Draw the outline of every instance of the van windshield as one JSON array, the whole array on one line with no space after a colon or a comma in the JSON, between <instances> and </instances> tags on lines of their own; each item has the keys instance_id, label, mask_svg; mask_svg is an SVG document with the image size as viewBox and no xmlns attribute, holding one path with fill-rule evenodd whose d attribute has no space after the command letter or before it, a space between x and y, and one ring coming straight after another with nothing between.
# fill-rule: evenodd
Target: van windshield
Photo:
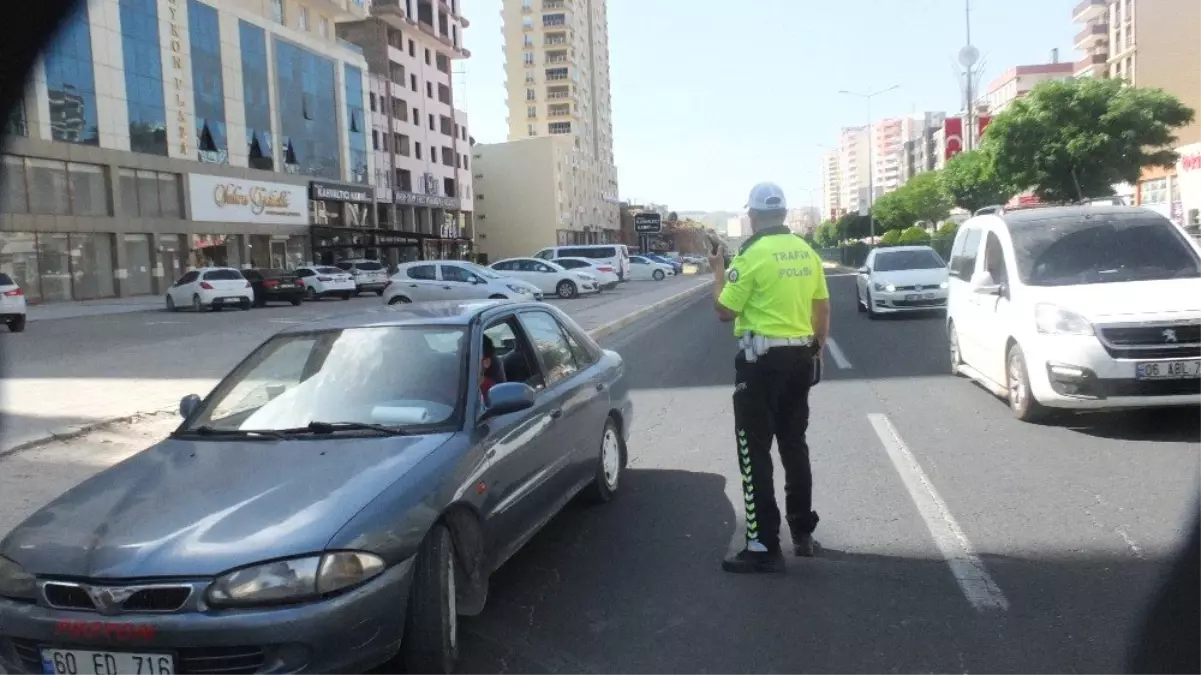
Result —
<instances>
[{"instance_id":1,"label":"van windshield","mask_svg":"<svg viewBox=\"0 0 1201 675\"><path fill-rule=\"evenodd\" d=\"M1084 214L1026 221L1010 224L1019 276L1024 284L1036 286L1059 286L1201 277L1201 261L1177 227L1165 218L1153 213L1123 213L1119 214Z\"/></svg>"}]
</instances>

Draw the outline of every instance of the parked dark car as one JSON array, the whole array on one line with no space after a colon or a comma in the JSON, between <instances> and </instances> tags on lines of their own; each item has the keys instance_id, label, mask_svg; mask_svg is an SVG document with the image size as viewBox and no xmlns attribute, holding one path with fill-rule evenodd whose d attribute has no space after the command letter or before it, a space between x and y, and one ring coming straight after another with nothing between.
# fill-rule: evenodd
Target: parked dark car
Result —
<instances>
[{"instance_id":1,"label":"parked dark car","mask_svg":"<svg viewBox=\"0 0 1201 675\"><path fill-rule=\"evenodd\" d=\"M169 438L79 484L32 515L0 541L0 668L13 672L84 672L99 660L107 673L361 672L384 664L392 672L451 672L458 654L458 616L482 613L491 575L578 493L597 503L615 498L624 466L632 412L621 356L601 348L558 308L534 302L480 301L397 305L291 327L264 342L205 397L186 396L179 407L185 421ZM485 335L496 352L485 360Z\"/></svg>"},{"instance_id":2,"label":"parked dark car","mask_svg":"<svg viewBox=\"0 0 1201 675\"><path fill-rule=\"evenodd\" d=\"M297 284L297 277L291 272L279 269L258 268L243 270L243 275L252 285L254 292L254 306L263 307L269 302L289 302L295 306L302 304L305 290L302 285Z\"/></svg>"},{"instance_id":3,"label":"parked dark car","mask_svg":"<svg viewBox=\"0 0 1201 675\"><path fill-rule=\"evenodd\" d=\"M682 262L657 254L643 254L643 257L647 258L653 261L671 266L676 275L681 274L683 266Z\"/></svg>"}]
</instances>

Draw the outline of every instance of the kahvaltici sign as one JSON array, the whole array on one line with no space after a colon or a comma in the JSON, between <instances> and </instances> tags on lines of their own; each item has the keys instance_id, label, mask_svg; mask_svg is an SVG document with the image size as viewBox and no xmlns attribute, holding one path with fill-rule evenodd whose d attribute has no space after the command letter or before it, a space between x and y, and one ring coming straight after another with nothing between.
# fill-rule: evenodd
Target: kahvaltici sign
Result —
<instances>
[{"instance_id":1,"label":"kahvaltici sign","mask_svg":"<svg viewBox=\"0 0 1201 675\"><path fill-rule=\"evenodd\" d=\"M372 203L372 189L366 186L352 186L314 181L310 183L311 198L315 200L366 203Z\"/></svg>"}]
</instances>

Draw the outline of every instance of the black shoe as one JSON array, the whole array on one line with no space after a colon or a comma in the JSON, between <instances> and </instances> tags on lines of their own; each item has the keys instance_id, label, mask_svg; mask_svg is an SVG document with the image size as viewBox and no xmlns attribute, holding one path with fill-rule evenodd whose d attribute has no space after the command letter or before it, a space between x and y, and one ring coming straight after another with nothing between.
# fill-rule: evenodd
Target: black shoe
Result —
<instances>
[{"instance_id":1,"label":"black shoe","mask_svg":"<svg viewBox=\"0 0 1201 675\"><path fill-rule=\"evenodd\" d=\"M815 554L815 542L811 534L804 534L793 537L793 550L795 555L799 557L813 557Z\"/></svg>"},{"instance_id":2,"label":"black shoe","mask_svg":"<svg viewBox=\"0 0 1201 675\"><path fill-rule=\"evenodd\" d=\"M738 574L771 573L783 573L785 569L783 554L779 549L773 551L759 552L745 549L722 561L722 569L727 572Z\"/></svg>"}]
</instances>

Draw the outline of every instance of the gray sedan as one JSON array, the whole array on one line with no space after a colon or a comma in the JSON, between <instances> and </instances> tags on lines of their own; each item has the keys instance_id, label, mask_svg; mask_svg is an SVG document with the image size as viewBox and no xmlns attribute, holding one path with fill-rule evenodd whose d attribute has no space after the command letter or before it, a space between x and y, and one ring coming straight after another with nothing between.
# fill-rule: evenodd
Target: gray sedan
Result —
<instances>
[{"instance_id":1,"label":"gray sedan","mask_svg":"<svg viewBox=\"0 0 1201 675\"><path fill-rule=\"evenodd\" d=\"M283 331L256 349L205 398L187 397L180 405L185 421L169 438L75 487L34 514L0 542L0 668L13 672L113 674L355 672L385 664L416 672L450 672L458 655L457 617L483 611L490 575L578 493L598 503L611 500L618 490L632 414L620 355L602 349L564 313L545 304L486 301L386 307Z\"/></svg>"}]
</instances>

